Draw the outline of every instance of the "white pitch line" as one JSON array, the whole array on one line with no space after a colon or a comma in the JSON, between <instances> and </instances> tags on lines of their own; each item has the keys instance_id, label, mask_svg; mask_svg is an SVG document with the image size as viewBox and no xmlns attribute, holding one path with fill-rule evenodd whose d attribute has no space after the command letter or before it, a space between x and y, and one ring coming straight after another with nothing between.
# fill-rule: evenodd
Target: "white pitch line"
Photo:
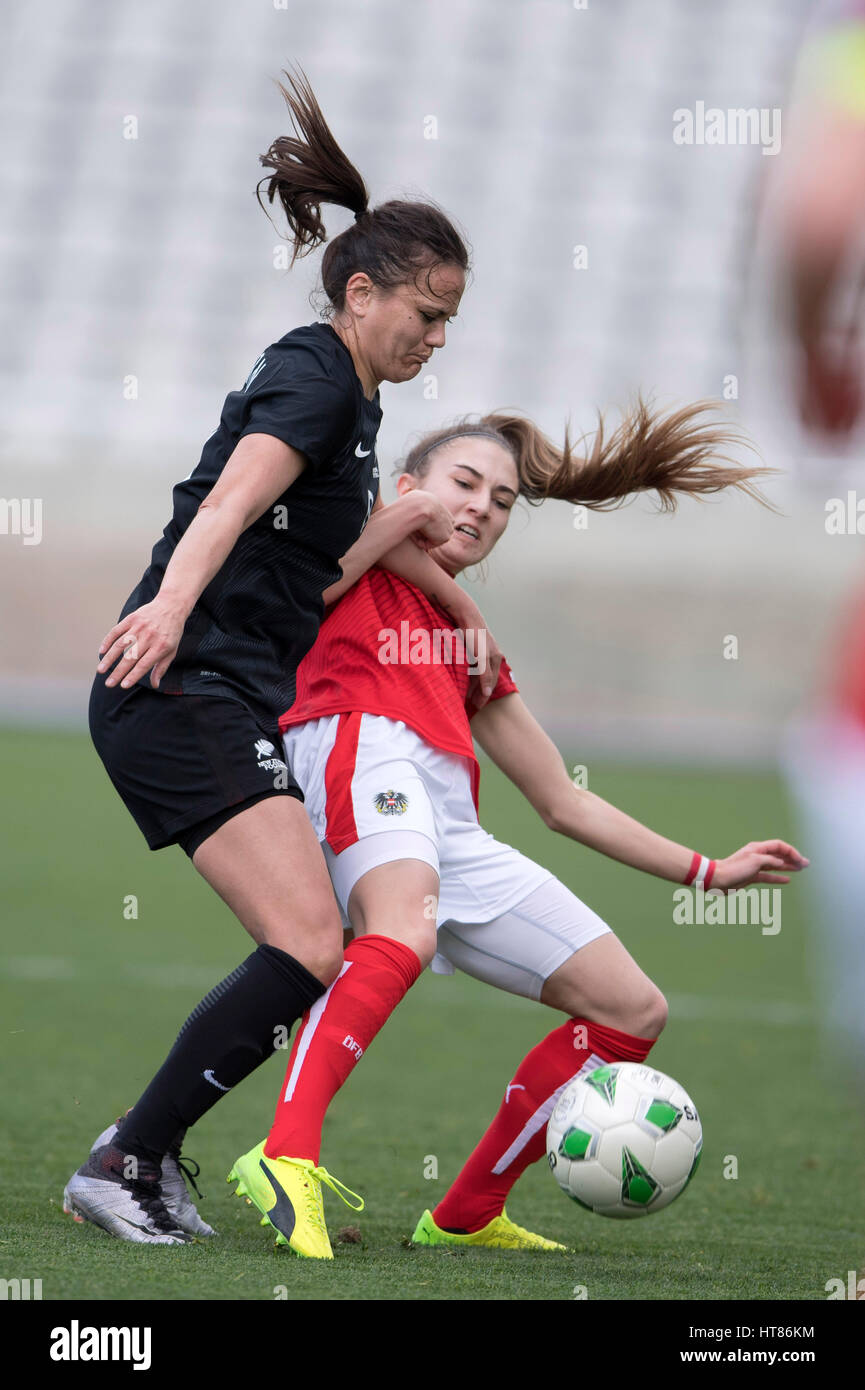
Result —
<instances>
[{"instance_id":1,"label":"white pitch line","mask_svg":"<svg viewBox=\"0 0 865 1390\"><path fill-rule=\"evenodd\" d=\"M183 988L210 989L219 981L221 967L184 964L121 963L106 972L93 976L82 960L60 956L14 956L0 958L0 976L10 979L37 982L85 981L93 978L101 980L107 977L159 989Z\"/></svg>"},{"instance_id":2,"label":"white pitch line","mask_svg":"<svg viewBox=\"0 0 865 1390\"><path fill-rule=\"evenodd\" d=\"M76 961L66 957L34 956L3 957L0 961L0 973L11 979L35 981L62 981L82 978Z\"/></svg>"},{"instance_id":3,"label":"white pitch line","mask_svg":"<svg viewBox=\"0 0 865 1390\"><path fill-rule=\"evenodd\" d=\"M668 998L670 1013L669 1023L710 1021L762 1023L770 1026L793 1027L816 1023L816 1013L807 1004L780 1000L765 1001L686 994L671 994ZM156 989L211 989L218 981L220 968L187 963L161 964L131 962L120 964L111 973L112 978ZM0 976L13 980L40 982L86 981L93 977L80 959L62 956L13 956L0 958ZM522 997L491 989L468 1000L446 994L441 986L441 1001L451 1004L465 1002L472 1010L483 1005L500 1008L517 1007L524 1008L533 1002Z\"/></svg>"}]
</instances>

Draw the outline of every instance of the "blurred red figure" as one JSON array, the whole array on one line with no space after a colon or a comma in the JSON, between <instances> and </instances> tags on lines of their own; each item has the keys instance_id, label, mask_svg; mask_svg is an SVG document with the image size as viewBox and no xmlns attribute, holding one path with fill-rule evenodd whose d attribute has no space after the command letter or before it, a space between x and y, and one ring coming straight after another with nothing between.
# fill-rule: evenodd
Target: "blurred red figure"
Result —
<instances>
[{"instance_id":1,"label":"blurred red figure","mask_svg":"<svg viewBox=\"0 0 865 1390\"><path fill-rule=\"evenodd\" d=\"M802 423L820 442L847 453L863 416L863 361L861 340L865 286L865 2L851 0L819 7L800 56L794 118L769 199L780 229L782 279L796 351L795 394ZM820 706L810 722L791 731L787 768L803 828L813 848L813 905L812 964L818 984L823 1042L831 1062L841 1057L865 1091L865 940L862 929L863 864L861 847L865 838L865 584L861 580L838 616L835 648L821 683Z\"/></svg>"},{"instance_id":2,"label":"blurred red figure","mask_svg":"<svg viewBox=\"0 0 865 1390\"><path fill-rule=\"evenodd\" d=\"M845 4L831 3L818 11L814 31L807 39L800 58L799 103L789 140L785 142L776 197L781 226L783 273L798 356L795 388L800 416L805 427L842 443L860 419L863 407L861 333L865 272L865 4L858 0Z\"/></svg>"}]
</instances>

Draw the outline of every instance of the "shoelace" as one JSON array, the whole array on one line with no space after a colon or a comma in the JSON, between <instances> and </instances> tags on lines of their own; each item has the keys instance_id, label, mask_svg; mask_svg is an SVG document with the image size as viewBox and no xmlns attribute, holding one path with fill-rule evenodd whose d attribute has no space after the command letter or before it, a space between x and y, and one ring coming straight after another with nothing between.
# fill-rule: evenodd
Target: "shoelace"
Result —
<instances>
[{"instance_id":1,"label":"shoelace","mask_svg":"<svg viewBox=\"0 0 865 1390\"><path fill-rule=\"evenodd\" d=\"M327 1234L322 1212L321 1197L321 1183L323 1182L333 1191L354 1211L363 1211L365 1204L363 1198L331 1175L325 1168L310 1164L306 1170L308 1175L306 1203L306 1213L309 1223L323 1235ZM355 1198L359 1205L355 1205L348 1198Z\"/></svg>"},{"instance_id":2,"label":"shoelace","mask_svg":"<svg viewBox=\"0 0 865 1390\"><path fill-rule=\"evenodd\" d=\"M355 1211L359 1212L363 1211L365 1206L364 1199L330 1174L324 1167L314 1166L310 1171L319 1181L324 1183L341 1198L345 1204ZM349 1197L355 1198L358 1204L356 1206L350 1201Z\"/></svg>"},{"instance_id":3,"label":"shoelace","mask_svg":"<svg viewBox=\"0 0 865 1390\"><path fill-rule=\"evenodd\" d=\"M177 1225L164 1203L159 1182L161 1171L153 1165L145 1165L141 1163L137 1178L120 1179L129 1189L137 1202L145 1211L157 1228L166 1232L177 1231ZM142 1169L146 1169L146 1175L142 1173Z\"/></svg>"},{"instance_id":4,"label":"shoelace","mask_svg":"<svg viewBox=\"0 0 865 1390\"><path fill-rule=\"evenodd\" d=\"M169 1149L166 1156L172 1158L185 1179L192 1187L197 1197L202 1200L204 1196L195 1181L200 1174L200 1166L197 1161L188 1156L182 1155L178 1146L177 1150ZM131 1112L131 1107L122 1115L116 1117L115 1124L119 1128L123 1121ZM194 1166L194 1173L190 1170Z\"/></svg>"},{"instance_id":5,"label":"shoelace","mask_svg":"<svg viewBox=\"0 0 865 1390\"><path fill-rule=\"evenodd\" d=\"M137 1179L121 1177L121 1182L127 1187L156 1227L164 1232L174 1232L178 1230L177 1224L165 1204L161 1192L161 1166L140 1161ZM116 1127L121 1126L125 1115L116 1117ZM199 1170L196 1163L196 1177ZM131 1112L127 1110L126 1115Z\"/></svg>"},{"instance_id":6,"label":"shoelace","mask_svg":"<svg viewBox=\"0 0 865 1390\"><path fill-rule=\"evenodd\" d=\"M200 1190L196 1182L196 1178L200 1175L200 1166L195 1160L188 1157L189 1156L172 1155L178 1168L183 1175L184 1179L191 1185L197 1197L201 1199L205 1196ZM194 1173L190 1170L194 1166Z\"/></svg>"},{"instance_id":7,"label":"shoelace","mask_svg":"<svg viewBox=\"0 0 865 1390\"><path fill-rule=\"evenodd\" d=\"M502 1215L508 1224L505 1230L499 1233L515 1245L524 1240L528 1240L530 1244L537 1246L539 1241L544 1239L511 1221L503 1211Z\"/></svg>"}]
</instances>

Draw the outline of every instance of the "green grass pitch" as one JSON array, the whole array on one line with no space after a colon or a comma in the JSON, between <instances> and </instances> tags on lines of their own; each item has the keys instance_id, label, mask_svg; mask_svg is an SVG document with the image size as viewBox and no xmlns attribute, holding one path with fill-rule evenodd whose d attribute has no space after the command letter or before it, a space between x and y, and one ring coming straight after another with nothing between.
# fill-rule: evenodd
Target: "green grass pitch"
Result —
<instances>
[{"instance_id":1,"label":"green grass pitch","mask_svg":"<svg viewBox=\"0 0 865 1390\"><path fill-rule=\"evenodd\" d=\"M671 886L626 869L549 832L496 769L484 767L480 804L486 827L552 869L607 920L671 1001L670 1022L650 1058L690 1090L705 1126L702 1166L685 1196L655 1218L620 1223L593 1216L565 1200L542 1163L526 1173L510 1197L509 1214L522 1224L573 1246L573 1253L549 1255L410 1249L407 1240L423 1207L434 1205L485 1127L520 1059L563 1016L460 977L423 976L331 1106L321 1161L367 1200L359 1218L326 1193L329 1230L358 1225L363 1243L337 1243L333 1264L306 1263L272 1248L268 1235L223 1180L233 1159L267 1131L282 1074L282 1053L218 1105L188 1139L188 1150L202 1166L203 1214L220 1232L219 1239L187 1247L146 1250L120 1243L61 1214L62 1187L100 1129L131 1104L163 1057L191 1006L248 952L247 938L177 849L150 855L84 736L7 730L0 738L5 778L2 997L3 1042L2 1209L0 1278L42 1279L43 1299L306 1300L445 1299L569 1300L582 1288L590 1300L826 1298L826 1281L862 1267L860 1208L865 1172L861 1119L842 1062L821 1050L808 955L821 934L802 878L785 890L782 931L770 937L754 926L676 926L672 919ZM796 828L776 777L598 766L588 769L592 789L671 837L723 856L749 839L778 835L798 843ZM138 900L137 921L123 914L131 894ZM738 1162L738 1178L724 1177L730 1155Z\"/></svg>"}]
</instances>

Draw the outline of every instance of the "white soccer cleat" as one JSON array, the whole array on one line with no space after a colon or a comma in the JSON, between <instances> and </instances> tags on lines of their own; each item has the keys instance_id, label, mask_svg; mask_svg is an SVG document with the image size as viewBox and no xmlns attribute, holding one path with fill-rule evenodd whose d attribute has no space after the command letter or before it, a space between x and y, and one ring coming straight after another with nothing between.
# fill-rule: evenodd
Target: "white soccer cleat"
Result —
<instances>
[{"instance_id":1,"label":"white soccer cleat","mask_svg":"<svg viewBox=\"0 0 865 1390\"><path fill-rule=\"evenodd\" d=\"M109 1143L92 1150L86 1163L71 1177L64 1190L63 1210L78 1219L90 1221L117 1238L136 1243L179 1245L187 1243L189 1237L180 1229L174 1216L170 1214L162 1198L160 1184L160 1167L141 1158L130 1164L131 1157Z\"/></svg>"},{"instance_id":2,"label":"white soccer cleat","mask_svg":"<svg viewBox=\"0 0 865 1390\"><path fill-rule=\"evenodd\" d=\"M195 1162L169 1153L164 1156L161 1171L162 1175L161 1182L163 1200L169 1212L183 1231L191 1235L201 1237L212 1237L217 1232L203 1220L189 1194L186 1184L187 1177L195 1188L195 1179L198 1175L199 1169L195 1163L195 1172L191 1173L184 1165Z\"/></svg>"},{"instance_id":3,"label":"white soccer cleat","mask_svg":"<svg viewBox=\"0 0 865 1390\"><path fill-rule=\"evenodd\" d=\"M161 1168L161 1190L163 1203L181 1231L189 1235L205 1238L215 1235L216 1231L202 1219L189 1194L185 1180L187 1176L194 1188L199 1169L197 1163L193 1174L184 1165L195 1162L169 1152L163 1158ZM119 1124L115 1123L102 1132L93 1145L91 1153L105 1145L113 1143Z\"/></svg>"}]
</instances>

